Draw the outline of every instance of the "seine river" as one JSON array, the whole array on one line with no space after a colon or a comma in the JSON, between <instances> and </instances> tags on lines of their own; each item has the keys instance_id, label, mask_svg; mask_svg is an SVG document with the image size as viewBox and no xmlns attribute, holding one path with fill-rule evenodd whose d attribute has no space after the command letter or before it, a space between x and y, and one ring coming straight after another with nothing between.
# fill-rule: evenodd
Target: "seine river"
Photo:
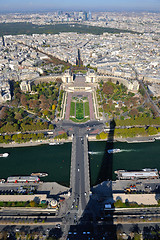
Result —
<instances>
[{"instance_id":1,"label":"seine river","mask_svg":"<svg viewBox=\"0 0 160 240\"><path fill-rule=\"evenodd\" d=\"M42 180L47 181L55 181L63 185L69 186L70 170L71 148L71 143L66 143L62 145L53 146L45 145L31 147L9 148L0 148L0 153L8 152L10 157L4 158L0 158L0 178L5 178L5 180L8 176L21 175L29 175L33 172L46 172L49 174L48 177L43 178ZM160 171L160 141L156 141L152 143L135 143L131 144L123 143L118 142L114 143L112 147L121 149L121 152L113 154L107 154L106 152L107 146L106 142L90 142L89 145L90 175L91 175L91 185L95 185L97 183L107 179L111 178L115 181L115 176L114 171L118 169L138 170L144 168L156 168Z\"/></svg>"}]
</instances>

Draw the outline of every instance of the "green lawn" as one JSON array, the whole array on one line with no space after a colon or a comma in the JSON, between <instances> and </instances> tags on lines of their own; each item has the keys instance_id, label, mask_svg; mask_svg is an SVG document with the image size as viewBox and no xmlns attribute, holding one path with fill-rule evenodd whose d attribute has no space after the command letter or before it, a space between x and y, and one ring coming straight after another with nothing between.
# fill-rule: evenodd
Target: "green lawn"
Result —
<instances>
[{"instance_id":1,"label":"green lawn","mask_svg":"<svg viewBox=\"0 0 160 240\"><path fill-rule=\"evenodd\" d=\"M84 113L83 106L83 102L77 102L76 105L76 118L79 120L84 118Z\"/></svg>"},{"instance_id":2,"label":"green lawn","mask_svg":"<svg viewBox=\"0 0 160 240\"><path fill-rule=\"evenodd\" d=\"M85 102L85 116L89 116L90 115L89 108L89 102Z\"/></svg>"},{"instance_id":3,"label":"green lawn","mask_svg":"<svg viewBox=\"0 0 160 240\"><path fill-rule=\"evenodd\" d=\"M90 118L89 119L90 114L89 107L89 102L87 101L87 97L84 97L80 99L78 97L74 97L71 99L75 101L71 101L70 114L70 119L75 122L85 122L89 120Z\"/></svg>"},{"instance_id":4,"label":"green lawn","mask_svg":"<svg viewBox=\"0 0 160 240\"><path fill-rule=\"evenodd\" d=\"M70 116L74 116L75 114L75 102L71 102L70 111Z\"/></svg>"},{"instance_id":5,"label":"green lawn","mask_svg":"<svg viewBox=\"0 0 160 240\"><path fill-rule=\"evenodd\" d=\"M74 121L72 122L80 123L85 122L91 119L88 117L89 118L84 118L80 120L70 117L70 120Z\"/></svg>"}]
</instances>

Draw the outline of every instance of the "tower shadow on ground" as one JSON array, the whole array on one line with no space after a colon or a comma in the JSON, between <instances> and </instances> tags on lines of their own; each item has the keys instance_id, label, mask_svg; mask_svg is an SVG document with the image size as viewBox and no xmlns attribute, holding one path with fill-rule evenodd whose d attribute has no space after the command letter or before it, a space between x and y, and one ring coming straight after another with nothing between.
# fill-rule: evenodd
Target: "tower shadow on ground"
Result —
<instances>
[{"instance_id":1,"label":"tower shadow on ground","mask_svg":"<svg viewBox=\"0 0 160 240\"><path fill-rule=\"evenodd\" d=\"M114 133L116 125L115 120L114 122L114 118L110 123L110 129L108 135L108 139L107 139L104 151L104 155L103 155L101 167L99 172L97 180L97 184L102 183L104 181L108 180L112 180L113 172L113 153L108 153L108 150L113 149L114 149Z\"/></svg>"},{"instance_id":2,"label":"tower shadow on ground","mask_svg":"<svg viewBox=\"0 0 160 240\"><path fill-rule=\"evenodd\" d=\"M117 238L116 229L116 225L114 225L113 216L114 211L113 204L112 186L113 164L113 154L107 151L114 148L114 131L116 125L114 119L110 123L110 128L107 141L106 142L104 154L102 161L101 167L98 176L97 181L97 185L92 188L91 189L92 194L91 194L87 205L81 217L78 221L76 220L74 224L70 226L69 233L67 237L68 240L76 239L85 240L91 239L98 240L116 240ZM112 210L109 208L105 208L105 206L112 206Z\"/></svg>"}]
</instances>

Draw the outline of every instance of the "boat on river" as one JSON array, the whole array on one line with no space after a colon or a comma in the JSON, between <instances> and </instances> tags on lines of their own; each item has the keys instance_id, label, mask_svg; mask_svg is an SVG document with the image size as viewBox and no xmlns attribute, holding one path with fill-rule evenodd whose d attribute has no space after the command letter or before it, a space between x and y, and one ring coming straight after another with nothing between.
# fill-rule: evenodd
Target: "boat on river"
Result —
<instances>
[{"instance_id":1,"label":"boat on river","mask_svg":"<svg viewBox=\"0 0 160 240\"><path fill-rule=\"evenodd\" d=\"M9 155L9 153L2 153L1 155L0 153L0 157L8 157Z\"/></svg>"},{"instance_id":2,"label":"boat on river","mask_svg":"<svg viewBox=\"0 0 160 240\"><path fill-rule=\"evenodd\" d=\"M158 136L154 138L157 140L160 140L160 136Z\"/></svg>"},{"instance_id":3,"label":"boat on river","mask_svg":"<svg viewBox=\"0 0 160 240\"><path fill-rule=\"evenodd\" d=\"M49 143L49 145L62 145L64 143L60 142L53 142Z\"/></svg>"},{"instance_id":4,"label":"boat on river","mask_svg":"<svg viewBox=\"0 0 160 240\"><path fill-rule=\"evenodd\" d=\"M0 183L5 183L5 179L0 179Z\"/></svg>"},{"instance_id":5,"label":"boat on river","mask_svg":"<svg viewBox=\"0 0 160 240\"><path fill-rule=\"evenodd\" d=\"M31 176L33 176L44 177L48 176L48 173L32 173Z\"/></svg>"},{"instance_id":6,"label":"boat on river","mask_svg":"<svg viewBox=\"0 0 160 240\"><path fill-rule=\"evenodd\" d=\"M119 170L115 171L115 173L117 176L119 180L125 180L142 179L157 179L159 178L159 174L157 169L143 168L145 169L139 170Z\"/></svg>"},{"instance_id":7,"label":"boat on river","mask_svg":"<svg viewBox=\"0 0 160 240\"><path fill-rule=\"evenodd\" d=\"M121 152L121 150L117 148L115 149L109 149L108 152L109 154Z\"/></svg>"}]
</instances>

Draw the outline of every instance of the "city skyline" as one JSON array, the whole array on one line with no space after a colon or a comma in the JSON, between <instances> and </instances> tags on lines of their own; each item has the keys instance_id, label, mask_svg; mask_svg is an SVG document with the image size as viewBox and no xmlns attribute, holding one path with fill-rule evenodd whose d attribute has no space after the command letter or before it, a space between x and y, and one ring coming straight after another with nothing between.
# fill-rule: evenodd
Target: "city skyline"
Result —
<instances>
[{"instance_id":1,"label":"city skyline","mask_svg":"<svg viewBox=\"0 0 160 240\"><path fill-rule=\"evenodd\" d=\"M132 11L130 10L137 11L160 11L160 1L158 0L143 0L141 1L137 0L133 1L121 0L113 0L112 2L103 0L100 0L97 4L97 1L93 1L89 0L87 2L83 0L79 2L80 1L67 0L69 1L63 0L61 0L57 2L53 2L50 0L46 0L45 2L41 0L37 0L31 1L24 0L23 2L19 0L7 0L1 2L1 11L27 11L58 10L60 9L65 10L75 10L80 11L78 10L107 11L116 11L114 10L121 11Z\"/></svg>"}]
</instances>

